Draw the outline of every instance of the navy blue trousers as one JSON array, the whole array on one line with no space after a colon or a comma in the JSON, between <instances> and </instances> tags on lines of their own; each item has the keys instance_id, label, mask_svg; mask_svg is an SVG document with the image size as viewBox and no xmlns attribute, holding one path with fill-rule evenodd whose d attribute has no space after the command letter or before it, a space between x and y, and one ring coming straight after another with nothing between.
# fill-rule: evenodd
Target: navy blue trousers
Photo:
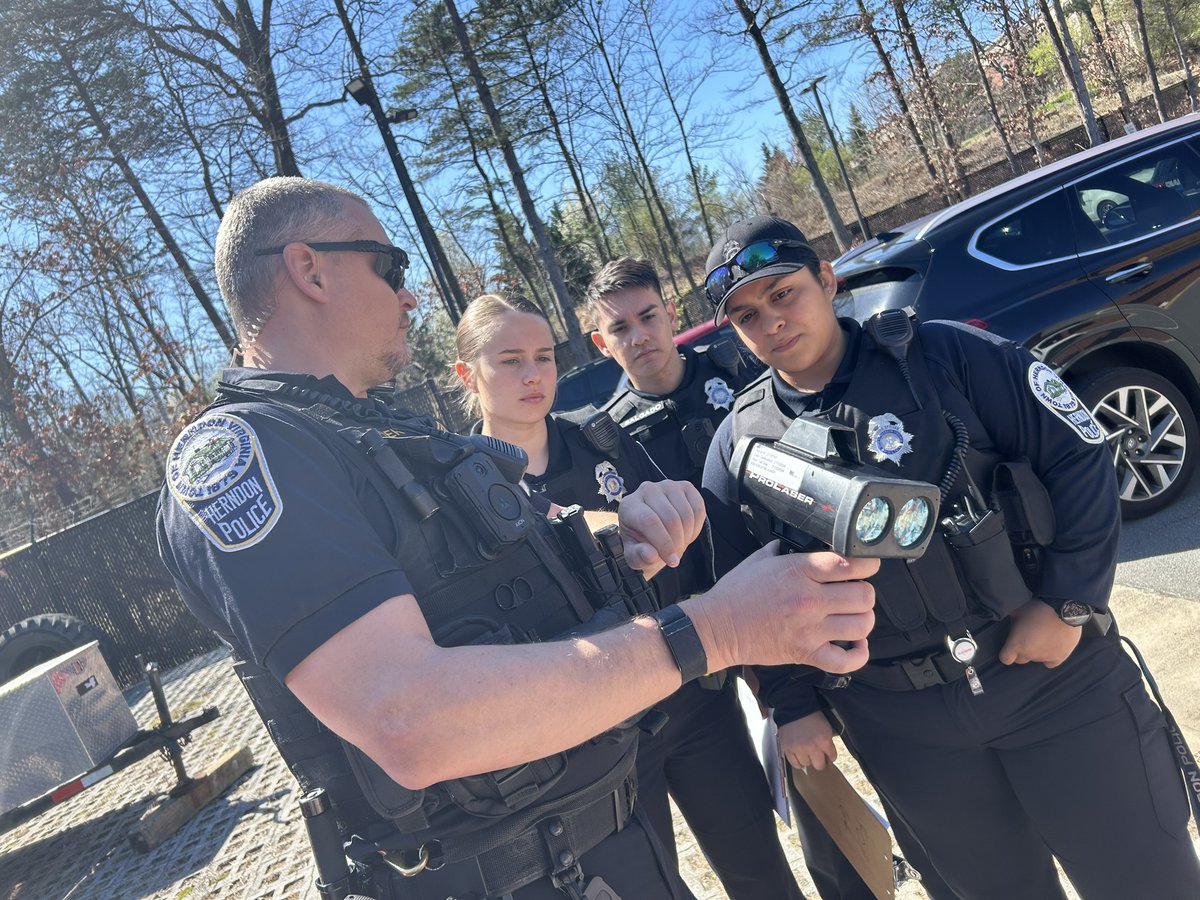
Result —
<instances>
[{"instance_id":1,"label":"navy blue trousers","mask_svg":"<svg viewBox=\"0 0 1200 900\"><path fill-rule=\"evenodd\" d=\"M1064 897L1051 858L1055 857L1085 900L1194 900L1200 896L1200 865L1186 830L1189 808L1161 714L1144 689L1140 672L1113 636L1085 639L1062 666L984 664L979 671L985 694L973 697L965 680L919 691L888 692L857 684L826 695L846 724L845 740L871 780L912 829L941 878L964 900L1054 899Z\"/></svg>"},{"instance_id":2,"label":"navy blue trousers","mask_svg":"<svg viewBox=\"0 0 1200 900\"><path fill-rule=\"evenodd\" d=\"M770 790L747 729L731 678L721 691L707 691L695 683L688 684L658 706L671 717L659 735L641 738L638 754L639 801L674 862L676 853L668 796L669 791L731 900L804 900L778 838Z\"/></svg>"}]
</instances>

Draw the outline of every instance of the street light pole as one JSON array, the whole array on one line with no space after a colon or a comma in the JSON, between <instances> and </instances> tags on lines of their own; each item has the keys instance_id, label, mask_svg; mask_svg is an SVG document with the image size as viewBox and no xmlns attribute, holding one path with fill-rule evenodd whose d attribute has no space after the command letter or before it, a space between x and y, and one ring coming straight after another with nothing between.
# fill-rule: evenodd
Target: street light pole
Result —
<instances>
[{"instance_id":1,"label":"street light pole","mask_svg":"<svg viewBox=\"0 0 1200 900\"><path fill-rule=\"evenodd\" d=\"M389 123L408 121L416 117L417 110L384 111L372 83L364 56L342 0L335 0L336 7L361 74L346 85L346 91L357 103L368 107L372 114L414 219L426 251L438 291L452 323L456 325L466 307L466 301L440 241L430 223L397 145Z\"/></svg>"},{"instance_id":2,"label":"street light pole","mask_svg":"<svg viewBox=\"0 0 1200 900\"><path fill-rule=\"evenodd\" d=\"M839 146L826 114L819 95L818 84L827 77L823 75L814 80L804 89L800 93L806 93L811 90L827 134L829 138L858 223L863 240L867 240L872 236L859 206L849 177L840 152Z\"/></svg>"}]
</instances>

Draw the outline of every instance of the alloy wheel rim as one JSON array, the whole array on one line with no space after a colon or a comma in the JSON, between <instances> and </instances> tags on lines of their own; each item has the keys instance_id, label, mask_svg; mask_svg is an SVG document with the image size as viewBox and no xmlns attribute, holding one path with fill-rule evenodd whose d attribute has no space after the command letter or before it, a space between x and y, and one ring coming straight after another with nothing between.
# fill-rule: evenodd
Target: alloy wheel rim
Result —
<instances>
[{"instance_id":1,"label":"alloy wheel rim","mask_svg":"<svg viewBox=\"0 0 1200 900\"><path fill-rule=\"evenodd\" d=\"M1187 437L1179 411L1171 401L1153 388L1135 385L1117 388L1101 399L1091 411L1100 426L1117 471L1120 496L1123 501L1142 502L1155 498L1171 487L1181 472L1187 453Z\"/></svg>"}]
</instances>

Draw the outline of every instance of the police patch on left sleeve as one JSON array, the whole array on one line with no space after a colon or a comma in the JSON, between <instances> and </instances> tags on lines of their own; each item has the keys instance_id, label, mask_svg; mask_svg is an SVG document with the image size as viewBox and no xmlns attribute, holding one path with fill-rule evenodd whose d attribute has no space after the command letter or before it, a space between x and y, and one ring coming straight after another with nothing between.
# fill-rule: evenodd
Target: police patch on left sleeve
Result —
<instances>
[{"instance_id":1,"label":"police patch on left sleeve","mask_svg":"<svg viewBox=\"0 0 1200 900\"><path fill-rule=\"evenodd\" d=\"M237 416L213 413L189 425L175 440L168 457L166 480L171 493L209 540L221 551L232 552L252 546L267 536L280 517L282 501L272 479L255 432L249 424Z\"/></svg>"},{"instance_id":2,"label":"police patch on left sleeve","mask_svg":"<svg viewBox=\"0 0 1200 900\"><path fill-rule=\"evenodd\" d=\"M1098 444L1103 441L1103 433L1089 411L1060 377L1048 366L1043 363L1034 361L1030 366L1028 372L1028 382L1032 393L1039 402L1067 424L1087 443Z\"/></svg>"}]
</instances>

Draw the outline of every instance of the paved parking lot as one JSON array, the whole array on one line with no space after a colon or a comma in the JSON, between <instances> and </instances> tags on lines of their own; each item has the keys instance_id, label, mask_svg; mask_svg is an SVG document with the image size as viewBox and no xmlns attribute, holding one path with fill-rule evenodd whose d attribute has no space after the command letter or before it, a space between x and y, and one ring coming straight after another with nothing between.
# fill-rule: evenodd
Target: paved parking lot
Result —
<instances>
[{"instance_id":1,"label":"paved parking lot","mask_svg":"<svg viewBox=\"0 0 1200 900\"><path fill-rule=\"evenodd\" d=\"M200 730L184 755L190 773L201 774L226 751L249 743L257 764L165 844L143 855L131 849L125 836L156 797L175 782L170 764L156 758L147 759L0 838L0 900L101 900L145 898L160 900L200 900L204 898L315 898L306 839L299 819L294 782L264 734L223 653L217 652L165 675L165 688L173 713L179 717L209 704L221 708L222 718ZM1200 740L1200 602L1118 586L1113 603L1122 613L1123 630L1138 639L1194 748ZM685 878L700 900L719 900L726 897L678 815L676 827ZM806 894L815 898L796 839L780 824L780 836ZM151 697L137 689L128 695L140 727L152 727L156 718ZM861 790L867 787L844 751L839 763ZM920 900L926 896L917 884L907 884L896 895L903 900Z\"/></svg>"}]
</instances>

